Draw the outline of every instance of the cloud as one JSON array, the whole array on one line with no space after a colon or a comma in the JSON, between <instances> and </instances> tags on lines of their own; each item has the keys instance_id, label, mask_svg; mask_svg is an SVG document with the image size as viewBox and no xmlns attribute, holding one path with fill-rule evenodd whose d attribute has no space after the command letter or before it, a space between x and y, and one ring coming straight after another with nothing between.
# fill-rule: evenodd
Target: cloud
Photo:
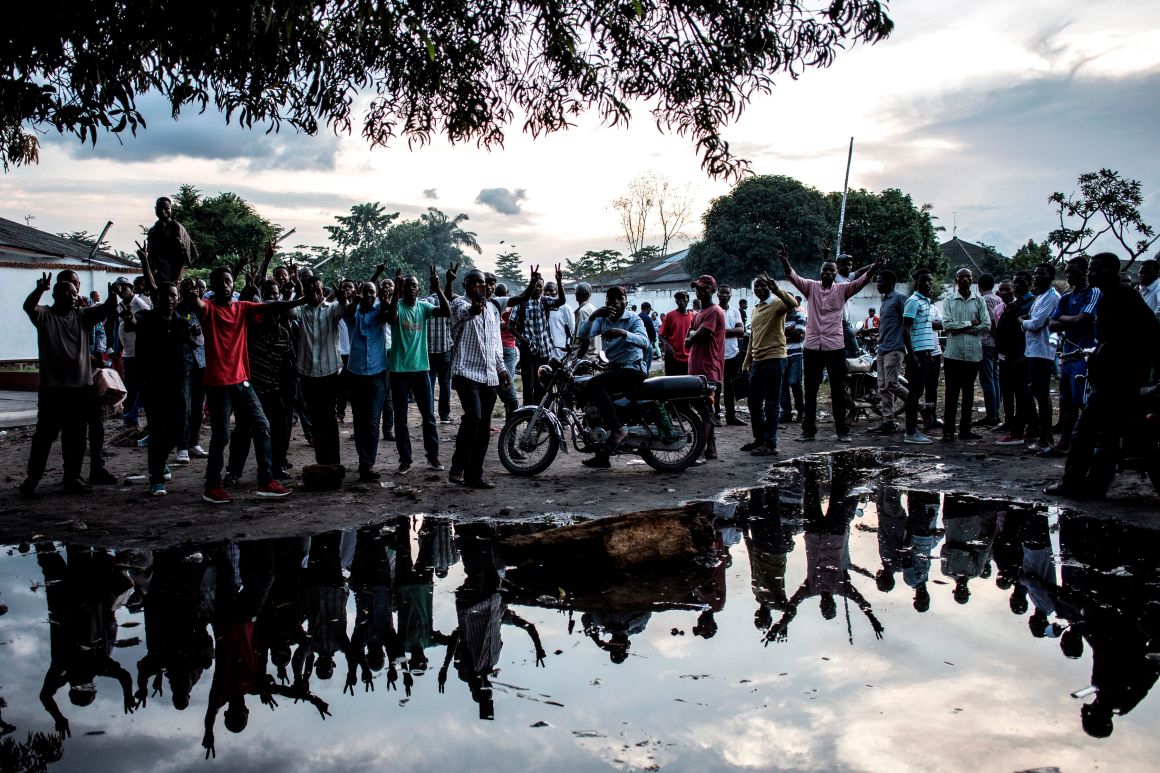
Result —
<instances>
[{"instance_id":1,"label":"cloud","mask_svg":"<svg viewBox=\"0 0 1160 773\"><path fill-rule=\"evenodd\" d=\"M522 211L519 203L527 198L526 189L520 189L510 190L505 188L486 188L481 190L474 202L489 207L502 214L509 215L520 215Z\"/></svg>"},{"instance_id":2,"label":"cloud","mask_svg":"<svg viewBox=\"0 0 1160 773\"><path fill-rule=\"evenodd\" d=\"M223 115L212 109L200 114L189 108L176 120L171 118L168 103L155 95L139 99L138 105L147 122L147 127L139 130L135 136L127 132L120 135L108 134L99 136L95 146L81 143L73 136L51 132L44 136L44 143L60 145L73 157L79 159L97 158L130 163L152 163L180 158L189 158L240 164L250 172L270 169L327 171L336 167L340 139L325 130L314 136L299 133L287 126L276 132L266 133L264 127L247 128L236 123L227 124Z\"/></svg>"},{"instance_id":3,"label":"cloud","mask_svg":"<svg viewBox=\"0 0 1160 773\"><path fill-rule=\"evenodd\" d=\"M432 188L422 190L422 194L425 199L432 200L438 200L437 188Z\"/></svg>"}]
</instances>

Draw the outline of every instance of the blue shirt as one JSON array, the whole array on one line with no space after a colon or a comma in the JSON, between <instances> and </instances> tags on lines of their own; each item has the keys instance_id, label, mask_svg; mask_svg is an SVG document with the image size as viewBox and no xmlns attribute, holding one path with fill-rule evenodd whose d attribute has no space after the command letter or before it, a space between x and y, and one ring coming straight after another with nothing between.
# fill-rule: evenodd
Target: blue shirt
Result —
<instances>
[{"instance_id":1,"label":"blue shirt","mask_svg":"<svg viewBox=\"0 0 1160 773\"><path fill-rule=\"evenodd\" d=\"M376 375L385 371L387 367L387 356L385 344L385 330L387 323L384 312L377 302L370 310L363 310L360 304L352 304L344 315L348 330L350 348L347 369L351 374L363 376Z\"/></svg>"},{"instance_id":2,"label":"blue shirt","mask_svg":"<svg viewBox=\"0 0 1160 773\"><path fill-rule=\"evenodd\" d=\"M1080 314L1088 314L1091 319L1070 327L1063 333L1063 354L1068 354L1086 348L1096 347L1095 323L1096 309L1101 297L1099 289L1094 287L1087 287L1079 292L1070 289L1062 295L1052 318L1057 319L1062 316L1076 316Z\"/></svg>"},{"instance_id":3,"label":"blue shirt","mask_svg":"<svg viewBox=\"0 0 1160 773\"><path fill-rule=\"evenodd\" d=\"M906 297L892 289L887 295L883 296L880 308L878 335L878 353L886 353L904 350L903 323L903 316Z\"/></svg>"},{"instance_id":4,"label":"blue shirt","mask_svg":"<svg viewBox=\"0 0 1160 773\"><path fill-rule=\"evenodd\" d=\"M1050 340L1050 333L1048 329L1048 323L1054 314L1058 306L1060 296L1054 288L1049 287L1046 291L1036 297L1029 312L1030 318L1022 322L1022 327L1025 333L1025 356L1031 358L1046 359L1051 360L1055 359L1056 350Z\"/></svg>"},{"instance_id":5,"label":"blue shirt","mask_svg":"<svg viewBox=\"0 0 1160 773\"><path fill-rule=\"evenodd\" d=\"M903 318L912 320L911 337L911 344L915 352L934 351L937 347L935 335L932 327L931 306L930 300L916 290L907 300L904 307Z\"/></svg>"},{"instance_id":6,"label":"blue shirt","mask_svg":"<svg viewBox=\"0 0 1160 773\"><path fill-rule=\"evenodd\" d=\"M645 354L650 348L650 342L643 322L639 316L626 309L619 319L611 320L605 317L591 318L582 323L577 336L584 338L602 337L602 350L610 362L619 367L635 368L647 374ZM622 337L607 337L602 334L611 327L626 331L626 335Z\"/></svg>"}]
</instances>

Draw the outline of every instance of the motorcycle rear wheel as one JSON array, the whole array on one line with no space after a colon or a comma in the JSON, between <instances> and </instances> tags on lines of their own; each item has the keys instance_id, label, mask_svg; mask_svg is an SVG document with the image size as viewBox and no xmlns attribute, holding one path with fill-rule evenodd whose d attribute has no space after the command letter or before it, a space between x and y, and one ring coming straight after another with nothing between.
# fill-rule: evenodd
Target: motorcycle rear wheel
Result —
<instances>
[{"instance_id":1,"label":"motorcycle rear wheel","mask_svg":"<svg viewBox=\"0 0 1160 773\"><path fill-rule=\"evenodd\" d=\"M542 414L537 424L532 439L527 448L521 448L520 443L535 416L534 411L514 416L501 430L498 440L498 448L500 460L505 469L513 475L527 477L536 475L544 471L553 461L559 450L559 439L553 429L550 419Z\"/></svg>"},{"instance_id":2,"label":"motorcycle rear wheel","mask_svg":"<svg viewBox=\"0 0 1160 773\"><path fill-rule=\"evenodd\" d=\"M691 408L682 406L671 413L675 430L685 435L688 444L678 450L643 449L638 453L651 468L662 472L680 472L693 465L704 450L706 439L704 423Z\"/></svg>"}]
</instances>

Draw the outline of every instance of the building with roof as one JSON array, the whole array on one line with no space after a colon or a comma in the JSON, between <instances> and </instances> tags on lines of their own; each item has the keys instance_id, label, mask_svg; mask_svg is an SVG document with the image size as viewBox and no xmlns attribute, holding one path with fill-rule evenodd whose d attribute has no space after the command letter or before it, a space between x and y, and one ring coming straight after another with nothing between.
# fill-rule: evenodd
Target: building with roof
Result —
<instances>
[{"instance_id":1,"label":"building with roof","mask_svg":"<svg viewBox=\"0 0 1160 773\"><path fill-rule=\"evenodd\" d=\"M129 276L142 273L138 263L104 251L93 251L90 245L58 236L0 217L0 362L33 362L38 358L37 335L21 307L42 273L70 269L80 274L83 296L96 289L104 299L109 284L119 276Z\"/></svg>"},{"instance_id":2,"label":"building with roof","mask_svg":"<svg viewBox=\"0 0 1160 773\"><path fill-rule=\"evenodd\" d=\"M995 266L995 256L1005 259L1005 256L990 252L987 248L961 239L955 236L950 240L941 244L942 253L947 260L950 271L953 272L964 266L971 269L976 278L982 273L993 271Z\"/></svg>"}]
</instances>

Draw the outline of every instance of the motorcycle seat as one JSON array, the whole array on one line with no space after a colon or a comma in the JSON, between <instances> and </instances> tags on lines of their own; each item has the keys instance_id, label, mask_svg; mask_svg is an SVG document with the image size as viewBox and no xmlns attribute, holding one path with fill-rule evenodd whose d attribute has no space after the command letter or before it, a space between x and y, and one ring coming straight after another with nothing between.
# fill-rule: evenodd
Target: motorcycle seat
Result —
<instances>
[{"instance_id":1,"label":"motorcycle seat","mask_svg":"<svg viewBox=\"0 0 1160 773\"><path fill-rule=\"evenodd\" d=\"M660 400L699 397L703 395L707 387L707 380L702 376L659 376L644 380L640 385L626 396L636 400Z\"/></svg>"},{"instance_id":2,"label":"motorcycle seat","mask_svg":"<svg viewBox=\"0 0 1160 773\"><path fill-rule=\"evenodd\" d=\"M874 361L868 358L862 357L846 359L847 367L847 372L852 373L864 373L869 372L873 369Z\"/></svg>"}]
</instances>

